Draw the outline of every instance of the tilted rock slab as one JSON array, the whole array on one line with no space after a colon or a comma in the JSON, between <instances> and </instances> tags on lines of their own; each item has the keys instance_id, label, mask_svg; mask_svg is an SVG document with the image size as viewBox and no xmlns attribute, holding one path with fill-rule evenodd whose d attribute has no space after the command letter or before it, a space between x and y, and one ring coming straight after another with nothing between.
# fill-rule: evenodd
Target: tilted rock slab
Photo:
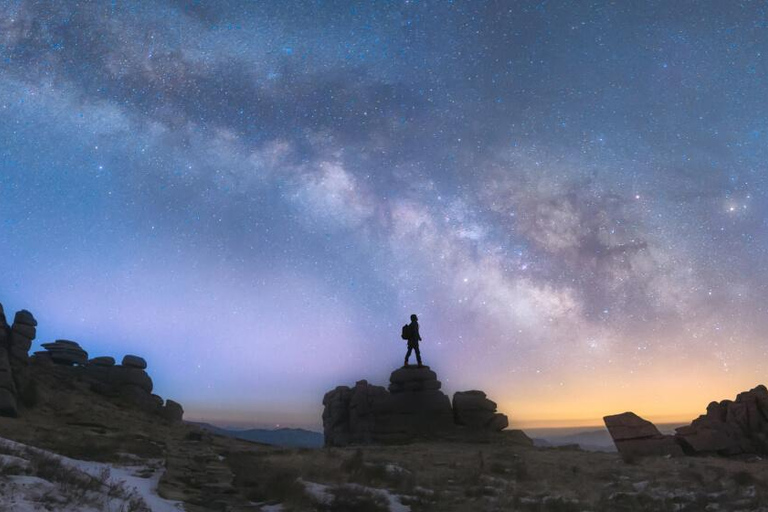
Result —
<instances>
[{"instance_id":1,"label":"tilted rock slab","mask_svg":"<svg viewBox=\"0 0 768 512\"><path fill-rule=\"evenodd\" d=\"M603 417L604 421L618 451L625 460L630 460L640 457L658 455L681 456L685 454L673 436L661 434L654 424L631 412Z\"/></svg>"}]
</instances>

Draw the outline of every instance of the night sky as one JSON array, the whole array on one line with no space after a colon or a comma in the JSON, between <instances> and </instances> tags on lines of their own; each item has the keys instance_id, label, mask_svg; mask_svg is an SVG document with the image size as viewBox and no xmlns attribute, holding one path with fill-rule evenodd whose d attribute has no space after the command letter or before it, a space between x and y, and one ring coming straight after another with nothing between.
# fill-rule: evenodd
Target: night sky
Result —
<instances>
[{"instance_id":1,"label":"night sky","mask_svg":"<svg viewBox=\"0 0 768 512\"><path fill-rule=\"evenodd\" d=\"M766 381L768 314L768 13L763 2L410 1L74 2L0 2L0 300L10 312L27 307L40 321L37 343L62 338L78 340L91 355L144 355L158 393L184 403L188 418L245 424L318 426L324 391L364 378L381 385L405 355L399 329L413 312L420 316L424 361L437 371L446 391L484 389L517 427L597 423L602 415L630 410L654 420L694 418L709 403Z\"/></svg>"}]
</instances>

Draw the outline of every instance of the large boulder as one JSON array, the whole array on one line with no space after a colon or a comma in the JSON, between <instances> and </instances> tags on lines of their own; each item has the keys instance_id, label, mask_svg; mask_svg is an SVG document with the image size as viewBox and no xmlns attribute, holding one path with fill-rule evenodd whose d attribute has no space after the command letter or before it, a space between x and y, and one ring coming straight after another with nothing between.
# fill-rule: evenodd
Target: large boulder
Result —
<instances>
[{"instance_id":1,"label":"large boulder","mask_svg":"<svg viewBox=\"0 0 768 512\"><path fill-rule=\"evenodd\" d=\"M454 420L456 424L465 426L471 429L482 429L494 431L501 431L509 425L508 419L505 415L496 412L497 404L486 397L485 392L474 390L469 391L459 392L454 394L453 401L453 408Z\"/></svg>"},{"instance_id":2,"label":"large boulder","mask_svg":"<svg viewBox=\"0 0 768 512\"><path fill-rule=\"evenodd\" d=\"M122 365L126 367L137 368L142 370L147 368L147 364L145 359L141 357L134 355L125 355L122 360Z\"/></svg>"},{"instance_id":3,"label":"large boulder","mask_svg":"<svg viewBox=\"0 0 768 512\"><path fill-rule=\"evenodd\" d=\"M178 422L182 421L184 411L180 404L172 400L168 399L165 403L160 412L161 416L167 420L171 422Z\"/></svg>"},{"instance_id":4,"label":"large boulder","mask_svg":"<svg viewBox=\"0 0 768 512\"><path fill-rule=\"evenodd\" d=\"M325 444L328 446L344 446L351 443L349 413L349 406L352 395L351 389L347 386L339 386L324 395L323 402L324 408L322 416L323 421Z\"/></svg>"},{"instance_id":5,"label":"large boulder","mask_svg":"<svg viewBox=\"0 0 768 512\"><path fill-rule=\"evenodd\" d=\"M16 312L14 320L14 324L22 324L34 327L38 325L37 321L30 311L24 310Z\"/></svg>"},{"instance_id":6,"label":"large boulder","mask_svg":"<svg viewBox=\"0 0 768 512\"><path fill-rule=\"evenodd\" d=\"M16 367L22 367L27 365L29 360L28 352L36 335L36 328L37 322L29 311L23 310L16 313L13 325L10 330L10 338L6 341L5 345L8 349L12 364Z\"/></svg>"},{"instance_id":7,"label":"large boulder","mask_svg":"<svg viewBox=\"0 0 768 512\"><path fill-rule=\"evenodd\" d=\"M673 436L661 434L654 424L631 412L603 417L604 421L617 449L624 460L631 460L641 457L657 455L682 456L683 450Z\"/></svg>"},{"instance_id":8,"label":"large boulder","mask_svg":"<svg viewBox=\"0 0 768 512\"><path fill-rule=\"evenodd\" d=\"M85 376L93 380L97 383L96 390L106 394L120 394L122 387L129 386L138 388L148 395L150 395L153 389L153 382L149 375L143 370L135 368L120 366L110 366L90 365L85 367Z\"/></svg>"}]
</instances>

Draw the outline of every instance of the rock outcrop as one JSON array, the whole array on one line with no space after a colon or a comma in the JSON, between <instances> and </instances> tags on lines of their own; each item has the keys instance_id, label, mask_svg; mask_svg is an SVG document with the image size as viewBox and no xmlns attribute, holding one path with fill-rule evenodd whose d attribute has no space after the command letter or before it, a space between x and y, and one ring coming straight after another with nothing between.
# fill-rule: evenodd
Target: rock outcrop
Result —
<instances>
[{"instance_id":1,"label":"rock outcrop","mask_svg":"<svg viewBox=\"0 0 768 512\"><path fill-rule=\"evenodd\" d=\"M181 421L183 414L181 405L171 400L165 401L157 395L153 395L153 382L146 370L147 361L137 355L125 355L121 365L115 365L114 357L104 356L88 359L88 353L75 341L61 339L41 345L45 350L36 352L31 359L28 354L36 334L37 321L29 311L23 310L16 313L12 327L8 325L2 305L0 305L0 416L18 416L20 405L30 405L35 402L35 371L42 371L42 367L51 366L68 369L57 374L74 380L85 381L92 391L125 402L172 422Z\"/></svg>"},{"instance_id":2,"label":"rock outcrop","mask_svg":"<svg viewBox=\"0 0 768 512\"><path fill-rule=\"evenodd\" d=\"M655 455L683 456L683 450L673 436L661 434L655 425L631 412L603 417L604 421L618 451L625 460L632 460L639 457Z\"/></svg>"},{"instance_id":3,"label":"rock outcrop","mask_svg":"<svg viewBox=\"0 0 768 512\"><path fill-rule=\"evenodd\" d=\"M747 454L768 455L768 389L762 384L748 391L738 394L735 400L724 400L720 402L711 402L708 406L706 412L690 424L676 429L676 436L686 453L697 455L704 454L732 455Z\"/></svg>"},{"instance_id":4,"label":"rock outcrop","mask_svg":"<svg viewBox=\"0 0 768 512\"><path fill-rule=\"evenodd\" d=\"M364 380L357 382L354 387L340 386L325 394L323 401L324 408L323 417L325 444L331 446L344 446L350 444L378 444L401 443L419 439L440 439L455 436L457 432L474 431L495 432L504 429L508 424L506 416L496 413L496 404L486 399L484 393L472 391L458 393L459 415L452 406L448 396L441 391L441 384L434 371L425 366L421 368L413 367L401 368L392 372L388 389L370 384Z\"/></svg>"},{"instance_id":5,"label":"rock outcrop","mask_svg":"<svg viewBox=\"0 0 768 512\"><path fill-rule=\"evenodd\" d=\"M768 389L762 384L752 389L738 394L735 400L726 400L710 403L705 413L688 425L677 428L673 436L660 434L654 425L632 413L628 413L612 416L606 416L604 420L618 450L623 456L632 457L651 455L715 455L728 456L752 454L757 455L768 455Z\"/></svg>"}]
</instances>

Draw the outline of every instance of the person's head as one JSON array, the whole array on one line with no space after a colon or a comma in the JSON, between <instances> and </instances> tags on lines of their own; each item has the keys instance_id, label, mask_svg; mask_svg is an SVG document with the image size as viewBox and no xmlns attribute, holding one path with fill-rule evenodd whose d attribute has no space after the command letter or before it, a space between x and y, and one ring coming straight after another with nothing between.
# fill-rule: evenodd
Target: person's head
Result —
<instances>
[{"instance_id":1,"label":"person's head","mask_svg":"<svg viewBox=\"0 0 768 512\"><path fill-rule=\"evenodd\" d=\"M412 314L410 317L411 321L413 322L417 322L418 320L417 316L416 314Z\"/></svg>"}]
</instances>

